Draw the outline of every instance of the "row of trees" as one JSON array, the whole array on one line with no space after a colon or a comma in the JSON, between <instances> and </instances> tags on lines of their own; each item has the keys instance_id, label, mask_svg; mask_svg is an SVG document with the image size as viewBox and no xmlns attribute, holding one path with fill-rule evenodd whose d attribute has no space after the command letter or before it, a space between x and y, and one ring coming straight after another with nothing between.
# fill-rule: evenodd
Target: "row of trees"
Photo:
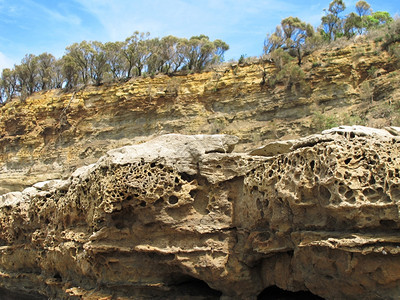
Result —
<instances>
[{"instance_id":1,"label":"row of trees","mask_svg":"<svg viewBox=\"0 0 400 300\"><path fill-rule=\"evenodd\" d=\"M13 69L4 69L1 76L0 87L0 103L17 96L26 97L35 92L57 88L72 88L82 84L94 84L98 85L106 81L126 79L146 73L152 75L159 73L169 74L181 70L200 71L209 65L222 61L224 53L230 47L220 39L212 41L205 35L194 36L188 39L171 36L161 38L150 38L148 33L136 32L124 41L102 43L97 41L76 43L67 47L65 55L57 60L52 54L46 53L38 55L28 54L22 60L20 65L15 65Z\"/></svg>"},{"instance_id":2,"label":"row of trees","mask_svg":"<svg viewBox=\"0 0 400 300\"><path fill-rule=\"evenodd\" d=\"M267 36L264 45L264 52L268 54L278 49L282 49L288 52L292 57L296 57L300 66L304 53L309 52L322 43L334 41L339 38L344 37L350 38L356 35L364 34L370 30L392 22L393 20L388 12L373 12L369 4L365 1L358 1L355 7L355 11L343 17L340 15L345 11L346 6L343 0L333 0L329 5L329 9L324 9L325 13L321 20L321 25L315 30L311 25L304 22L296 17L289 17L282 20L280 25L277 26L275 32Z\"/></svg>"}]
</instances>

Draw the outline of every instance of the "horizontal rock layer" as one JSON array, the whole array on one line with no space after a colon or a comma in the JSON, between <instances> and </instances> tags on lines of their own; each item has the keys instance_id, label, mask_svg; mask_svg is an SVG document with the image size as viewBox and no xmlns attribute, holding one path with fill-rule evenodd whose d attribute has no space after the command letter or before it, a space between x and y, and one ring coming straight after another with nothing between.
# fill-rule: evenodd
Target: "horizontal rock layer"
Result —
<instances>
[{"instance_id":1,"label":"horizontal rock layer","mask_svg":"<svg viewBox=\"0 0 400 300\"><path fill-rule=\"evenodd\" d=\"M109 150L127 145L144 142L155 136L169 133L192 134L210 134L221 133L238 136L239 140L237 149L241 151L261 145L263 140L293 139L320 131L313 122L315 112L325 112L331 117L337 115L339 119L363 118L368 126L381 127L392 125L387 112L396 108L400 100L400 74L386 52L381 52L378 44L358 44L339 49L318 51L304 58L302 67L305 78L304 87L293 91L284 87L283 82L277 82L275 86L261 83L275 77L276 70L273 63L242 65L231 64L198 74L133 78L127 82L111 83L96 87L91 86L67 92L55 90L34 94L23 102L17 99L0 107L0 194L21 190L39 181L66 178L77 168L95 162ZM360 85L367 78L374 88L374 103L360 98ZM381 109L367 108L375 103L382 105L387 102L388 106ZM378 70L376 78L370 78L371 70Z\"/></svg>"},{"instance_id":2,"label":"horizontal rock layer","mask_svg":"<svg viewBox=\"0 0 400 300\"><path fill-rule=\"evenodd\" d=\"M306 138L292 141L290 147L271 147L279 151L260 150L254 155L231 152L238 138L223 135L207 136L164 135L147 143L111 150L95 164L78 169L68 179L41 182L23 191L5 194L0 199L0 288L21 293L39 294L52 299L74 298L95 299L111 297L130 298L173 298L182 297L252 299L270 285L291 291L307 291L328 299L396 299L400 292L400 244L399 229L400 171L398 127L380 131L360 127L352 128L343 127Z\"/></svg>"}]
</instances>

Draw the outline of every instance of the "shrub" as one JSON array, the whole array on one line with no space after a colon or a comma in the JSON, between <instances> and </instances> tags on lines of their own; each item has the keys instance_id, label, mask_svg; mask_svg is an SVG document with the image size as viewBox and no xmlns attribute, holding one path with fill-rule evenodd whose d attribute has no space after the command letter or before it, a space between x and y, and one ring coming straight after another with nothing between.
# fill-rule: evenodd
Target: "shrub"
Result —
<instances>
[{"instance_id":1,"label":"shrub","mask_svg":"<svg viewBox=\"0 0 400 300\"><path fill-rule=\"evenodd\" d=\"M339 126L337 116L327 115L319 112L315 112L312 118L311 126L318 131L320 131L328 129Z\"/></svg>"}]
</instances>

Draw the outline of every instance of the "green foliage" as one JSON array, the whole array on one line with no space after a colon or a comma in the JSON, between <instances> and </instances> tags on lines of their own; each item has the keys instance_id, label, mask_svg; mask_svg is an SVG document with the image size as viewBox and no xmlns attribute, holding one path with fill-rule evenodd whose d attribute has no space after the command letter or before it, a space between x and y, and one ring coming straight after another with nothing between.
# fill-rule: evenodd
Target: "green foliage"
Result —
<instances>
[{"instance_id":1,"label":"green foliage","mask_svg":"<svg viewBox=\"0 0 400 300\"><path fill-rule=\"evenodd\" d=\"M392 45L400 42L400 19L396 19L395 21L391 22L388 23L387 31L384 37L384 41L382 45L382 48L387 51Z\"/></svg>"},{"instance_id":2,"label":"green foliage","mask_svg":"<svg viewBox=\"0 0 400 300\"><path fill-rule=\"evenodd\" d=\"M3 69L1 77L0 85L1 95L2 102L3 102L8 99L12 99L15 95L17 91L18 85L18 81L17 74L16 70L13 69L13 70L6 68L7 69Z\"/></svg>"},{"instance_id":3,"label":"green foliage","mask_svg":"<svg viewBox=\"0 0 400 300\"><path fill-rule=\"evenodd\" d=\"M366 120L360 116L358 115L352 114L350 115L346 113L341 116L341 124L344 125L350 125L348 126L355 125L359 125L366 126L367 124Z\"/></svg>"},{"instance_id":4,"label":"green foliage","mask_svg":"<svg viewBox=\"0 0 400 300\"><path fill-rule=\"evenodd\" d=\"M369 76L369 77L374 78L376 78L377 72L378 70L376 66L373 66L367 70L367 72Z\"/></svg>"},{"instance_id":5,"label":"green foliage","mask_svg":"<svg viewBox=\"0 0 400 300\"><path fill-rule=\"evenodd\" d=\"M322 23L321 24L323 28L324 33L324 37L329 41L335 40L337 37L341 36L342 23L339 14L345 10L346 8L344 1L340 0L333 0L329 5L328 11L325 9L326 15L321 18Z\"/></svg>"},{"instance_id":6,"label":"green foliage","mask_svg":"<svg viewBox=\"0 0 400 300\"><path fill-rule=\"evenodd\" d=\"M319 62L313 62L312 64L312 68L320 67L322 64Z\"/></svg>"},{"instance_id":7,"label":"green foliage","mask_svg":"<svg viewBox=\"0 0 400 300\"><path fill-rule=\"evenodd\" d=\"M311 126L317 130L315 131L320 131L328 129L339 126L337 117L333 115L324 114L319 112L315 112L312 118L311 122Z\"/></svg>"},{"instance_id":8,"label":"green foliage","mask_svg":"<svg viewBox=\"0 0 400 300\"><path fill-rule=\"evenodd\" d=\"M289 17L282 20L280 26L277 27L275 31L272 35L268 36L264 43L264 51L266 54L270 53L279 49L285 49L292 57L297 57L299 66L301 64L304 53L304 49L308 38L314 37L314 30L312 26L302 21L296 17Z\"/></svg>"},{"instance_id":9,"label":"green foliage","mask_svg":"<svg viewBox=\"0 0 400 300\"><path fill-rule=\"evenodd\" d=\"M268 77L268 82L269 86L274 87L278 82L282 83L287 90L291 90L292 92L296 92L300 89L304 88L305 84L305 76L303 71L299 65L293 62L294 58L292 57L286 52L281 48L279 48L270 53L271 58L277 68L276 72Z\"/></svg>"},{"instance_id":10,"label":"green foliage","mask_svg":"<svg viewBox=\"0 0 400 300\"><path fill-rule=\"evenodd\" d=\"M279 48L270 53L270 57L280 72L284 67L286 65L294 59L285 51L281 48Z\"/></svg>"},{"instance_id":11,"label":"green foliage","mask_svg":"<svg viewBox=\"0 0 400 300\"><path fill-rule=\"evenodd\" d=\"M97 41L75 43L67 47L65 54L62 58L57 60L54 56L48 53L44 53L37 56L30 54L24 57L20 65L16 65L14 69L4 69L0 82L0 103L15 96L26 97L37 91L64 87L68 89L73 88L80 84L84 85L91 84L101 85L105 80L119 80L144 75L153 77L159 73L169 74L182 70L193 72L200 71L213 64L222 62L224 54L230 47L220 39L212 41L205 35L194 36L189 39L170 36L150 39L150 33L141 33L136 31L124 41L110 42L104 44Z\"/></svg>"},{"instance_id":12,"label":"green foliage","mask_svg":"<svg viewBox=\"0 0 400 300\"><path fill-rule=\"evenodd\" d=\"M242 54L239 59L238 62L238 64L242 64L245 63L246 55L247 54Z\"/></svg>"},{"instance_id":13,"label":"green foliage","mask_svg":"<svg viewBox=\"0 0 400 300\"><path fill-rule=\"evenodd\" d=\"M395 62L397 68L400 68L400 42L395 44L390 45L388 51L390 55L391 55Z\"/></svg>"},{"instance_id":14,"label":"green foliage","mask_svg":"<svg viewBox=\"0 0 400 300\"><path fill-rule=\"evenodd\" d=\"M358 1L356 4L356 11L360 17L362 17L370 14L372 10L371 9L369 4L365 1Z\"/></svg>"}]
</instances>

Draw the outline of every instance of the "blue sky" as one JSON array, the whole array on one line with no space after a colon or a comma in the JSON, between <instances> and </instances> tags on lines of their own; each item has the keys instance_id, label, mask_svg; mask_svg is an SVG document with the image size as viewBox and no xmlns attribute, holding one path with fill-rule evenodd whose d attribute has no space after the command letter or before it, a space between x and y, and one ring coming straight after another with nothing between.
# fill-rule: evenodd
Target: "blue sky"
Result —
<instances>
[{"instance_id":1,"label":"blue sky","mask_svg":"<svg viewBox=\"0 0 400 300\"><path fill-rule=\"evenodd\" d=\"M230 50L226 52L225 59L238 59L240 55L257 56L262 53L264 39L267 33L272 33L281 19L290 16L297 16L315 26L319 25L323 10L329 6L330 1L296 0L273 1L267 0L100 0L0 0L0 69L19 64L24 55L31 53L37 55L47 51L59 58L65 53L65 47L75 42L98 40L102 42L123 40L137 30L151 33L151 37L162 37L170 34L179 37L188 37L200 34L206 34L212 39L222 39L230 45ZM400 13L399 0L373 0L368 2L374 11L388 11L393 16ZM345 0L347 7L353 11L356 0Z\"/></svg>"}]
</instances>

